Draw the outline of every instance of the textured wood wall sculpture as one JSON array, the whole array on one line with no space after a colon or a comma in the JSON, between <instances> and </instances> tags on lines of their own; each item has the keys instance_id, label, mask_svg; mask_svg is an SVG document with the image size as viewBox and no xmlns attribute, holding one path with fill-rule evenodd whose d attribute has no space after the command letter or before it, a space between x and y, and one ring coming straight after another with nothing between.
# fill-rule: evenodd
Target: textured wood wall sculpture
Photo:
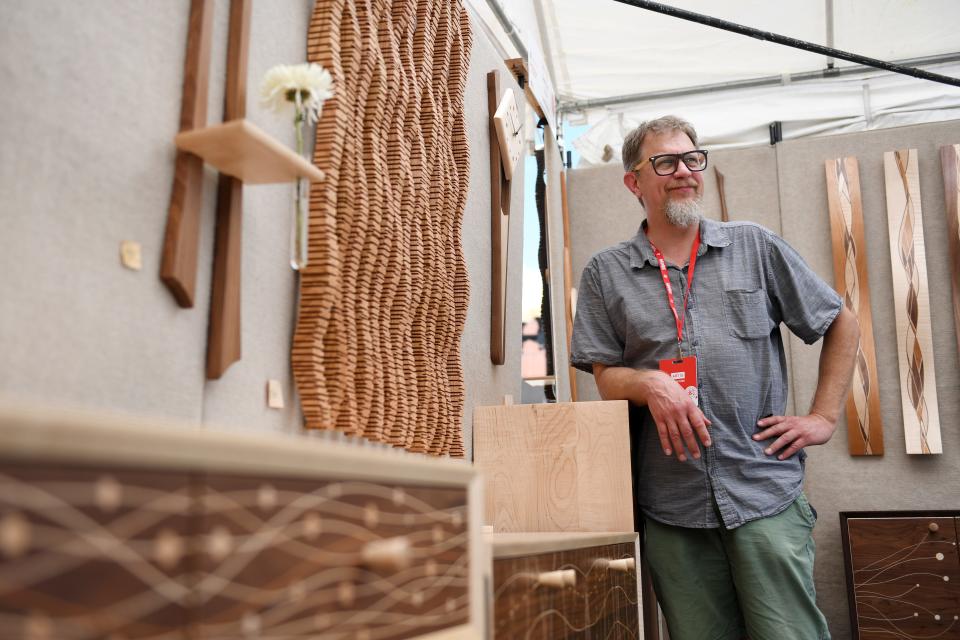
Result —
<instances>
[{"instance_id":1,"label":"textured wood wall sculpture","mask_svg":"<svg viewBox=\"0 0 960 640\"><path fill-rule=\"evenodd\" d=\"M845 306L855 314L860 325L861 334L851 390L847 400L848 447L851 455L883 455L883 436L879 402L879 386L877 373L867 272L867 262L858 163L855 157L825 160L826 181L832 241L835 288L843 296Z\"/></svg>"},{"instance_id":2,"label":"textured wood wall sculpture","mask_svg":"<svg viewBox=\"0 0 960 640\"><path fill-rule=\"evenodd\" d=\"M931 330L930 311L916 149L884 152L885 183L898 343L898 354L906 449L907 454L937 454L942 452Z\"/></svg>"},{"instance_id":3,"label":"textured wood wall sculpture","mask_svg":"<svg viewBox=\"0 0 960 640\"><path fill-rule=\"evenodd\" d=\"M292 362L307 428L336 429L414 451L463 457L461 422L464 392L460 342L466 317L468 282L462 247L461 228L468 183L469 156L463 112L463 98L472 40L468 16L460 0L448 2L330 0L316 3L308 34L308 59L326 67L335 78L336 96L326 103L317 130L313 163L325 170L328 179L311 189L309 263L300 280L300 306L292 353Z\"/></svg>"},{"instance_id":4,"label":"textured wood wall sculpture","mask_svg":"<svg viewBox=\"0 0 960 640\"><path fill-rule=\"evenodd\" d=\"M948 238L948 243L950 255L950 271L954 317L958 346L960 346L960 144L942 146L940 150L945 194L945 209L947 218Z\"/></svg>"},{"instance_id":5,"label":"textured wood wall sculpture","mask_svg":"<svg viewBox=\"0 0 960 640\"><path fill-rule=\"evenodd\" d=\"M871 513L840 513L847 579L852 635L853 640L916 640L934 638L941 640L960 638L960 559L958 555L956 513L944 512L922 513L875 512Z\"/></svg>"}]
</instances>

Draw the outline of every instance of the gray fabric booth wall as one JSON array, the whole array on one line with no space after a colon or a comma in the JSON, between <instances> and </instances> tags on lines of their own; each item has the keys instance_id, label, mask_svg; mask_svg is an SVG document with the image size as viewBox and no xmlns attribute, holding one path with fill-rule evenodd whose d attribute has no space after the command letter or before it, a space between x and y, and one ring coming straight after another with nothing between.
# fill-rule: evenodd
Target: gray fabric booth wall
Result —
<instances>
[{"instance_id":1,"label":"gray fabric booth wall","mask_svg":"<svg viewBox=\"0 0 960 640\"><path fill-rule=\"evenodd\" d=\"M10 401L101 409L249 430L298 433L301 421L290 370L290 347L295 319L297 277L287 264L292 185L248 186L244 189L242 281L242 358L217 381L206 381L204 374L214 233L216 171L206 169L196 302L194 309L180 309L158 278L174 165L173 135L178 132L189 0L133 4L119 0L95 2L6 2L0 8L0 140L0 297L3 301L0 316L0 398ZM486 72L499 68L502 85L523 95L495 48L474 19L473 44L465 104L471 157L469 190L464 219L464 251L472 290L462 348L467 391L463 435L470 459L472 407L520 396L522 214L510 218L506 365L492 366L489 356L490 263L490 204ZM253 3L246 116L285 145L294 146L293 124L259 107L258 82L269 67L306 60L305 36L313 5L310 0ZM229 1L216 1L208 122L220 122L223 106ZM119 247L122 240L136 240L143 246L143 270L133 271L120 267ZM287 407L279 411L266 408L265 384L271 378L282 382ZM522 170L513 185L514 211L522 210Z\"/></svg>"},{"instance_id":2,"label":"gray fabric booth wall","mask_svg":"<svg viewBox=\"0 0 960 640\"><path fill-rule=\"evenodd\" d=\"M783 142L775 146L711 152L711 164L724 173L730 219L755 221L781 234L830 285L834 282L824 163L825 159L854 155L859 161L871 299L885 446L884 457L853 457L848 454L845 417L829 444L808 449L806 491L820 515L815 534L817 546L816 583L819 603L828 618L835 640L847 640L850 634L838 512L856 510L957 509L960 490L960 370L951 301L944 194L939 154L940 145L960 143L960 121L949 122ZM883 152L903 148L918 149L921 193L943 455L910 456L905 453L897 360L897 349L883 175ZM622 168L614 164L571 172L569 186L574 277L577 281L585 263L594 252L633 235L644 215L640 206L622 185ZM820 343L807 347L786 329L792 398L788 411L808 409L816 384ZM705 205L708 216L719 219L718 197L713 168L706 169ZM598 398L592 376L577 372L580 399Z\"/></svg>"}]
</instances>

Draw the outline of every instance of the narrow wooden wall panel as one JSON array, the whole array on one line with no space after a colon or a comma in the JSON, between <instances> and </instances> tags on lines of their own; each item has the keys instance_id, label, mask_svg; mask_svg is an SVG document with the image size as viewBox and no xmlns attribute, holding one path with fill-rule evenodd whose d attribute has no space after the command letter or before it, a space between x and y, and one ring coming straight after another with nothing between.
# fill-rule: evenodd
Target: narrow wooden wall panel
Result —
<instances>
[{"instance_id":1,"label":"narrow wooden wall panel","mask_svg":"<svg viewBox=\"0 0 960 640\"><path fill-rule=\"evenodd\" d=\"M851 390L847 400L848 447L851 455L883 455L883 436L879 400L879 391L867 271L867 262L858 165L857 158L825 160L826 180L832 241L835 289L843 296L845 306L855 314L860 326L860 339Z\"/></svg>"},{"instance_id":2,"label":"narrow wooden wall panel","mask_svg":"<svg viewBox=\"0 0 960 640\"><path fill-rule=\"evenodd\" d=\"M200 211L202 203L203 173L203 161L193 154L178 150L176 154L173 185L163 248L160 277L181 307L190 308L194 303L200 228ZM207 116L207 102L213 27L214 2L210 0L191 0L180 123L180 132L205 127Z\"/></svg>"},{"instance_id":3,"label":"narrow wooden wall panel","mask_svg":"<svg viewBox=\"0 0 960 640\"><path fill-rule=\"evenodd\" d=\"M217 221L206 366L206 374L209 379L219 379L229 366L241 358L241 274L243 183L238 178L221 173L219 177L217 203ZM252 0L231 0L230 13L224 117L225 122L245 117L250 23Z\"/></svg>"},{"instance_id":4,"label":"narrow wooden wall panel","mask_svg":"<svg viewBox=\"0 0 960 640\"><path fill-rule=\"evenodd\" d=\"M629 447L627 402L614 401L478 407L474 413L474 465L485 472L486 521L498 532L547 531L628 531L634 528Z\"/></svg>"},{"instance_id":5,"label":"narrow wooden wall panel","mask_svg":"<svg viewBox=\"0 0 960 640\"><path fill-rule=\"evenodd\" d=\"M945 211L947 219L949 253L950 257L950 271L954 317L958 346L960 346L960 144L942 146L940 150L945 194Z\"/></svg>"},{"instance_id":6,"label":"narrow wooden wall panel","mask_svg":"<svg viewBox=\"0 0 960 640\"><path fill-rule=\"evenodd\" d=\"M919 184L917 149L884 152L885 183L898 343L898 354L906 449L908 454L934 454L942 452L930 318L930 313Z\"/></svg>"},{"instance_id":7,"label":"narrow wooden wall panel","mask_svg":"<svg viewBox=\"0 0 960 640\"><path fill-rule=\"evenodd\" d=\"M463 456L461 420L464 390L460 346L469 291L460 235L470 166L462 105L471 45L470 23L461 2L441 3L336 0L316 4L308 36L308 59L326 67L334 77L336 96L326 103L317 129L314 163L325 171L327 179L311 189L309 263L301 274L300 307L291 356L307 428L333 429L433 455Z\"/></svg>"}]
</instances>

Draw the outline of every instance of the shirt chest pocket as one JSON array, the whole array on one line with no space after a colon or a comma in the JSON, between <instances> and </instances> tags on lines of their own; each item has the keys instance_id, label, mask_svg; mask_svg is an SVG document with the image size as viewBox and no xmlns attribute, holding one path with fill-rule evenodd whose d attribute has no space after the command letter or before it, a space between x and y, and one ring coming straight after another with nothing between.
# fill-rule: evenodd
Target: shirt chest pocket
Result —
<instances>
[{"instance_id":1,"label":"shirt chest pocket","mask_svg":"<svg viewBox=\"0 0 960 640\"><path fill-rule=\"evenodd\" d=\"M733 336L744 339L756 339L768 337L775 326L768 311L766 294L762 289L750 290L733 289L723 291L723 309L725 321L728 330Z\"/></svg>"}]
</instances>

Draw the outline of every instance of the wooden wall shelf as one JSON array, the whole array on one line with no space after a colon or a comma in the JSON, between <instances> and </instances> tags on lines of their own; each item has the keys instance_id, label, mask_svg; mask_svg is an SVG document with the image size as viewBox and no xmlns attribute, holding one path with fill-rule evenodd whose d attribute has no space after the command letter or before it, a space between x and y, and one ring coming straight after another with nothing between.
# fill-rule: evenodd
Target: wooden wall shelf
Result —
<instances>
[{"instance_id":1,"label":"wooden wall shelf","mask_svg":"<svg viewBox=\"0 0 960 640\"><path fill-rule=\"evenodd\" d=\"M198 156L221 172L235 177L248 184L268 184L295 181L299 176L315 181L323 180L324 173L308 161L270 136L247 119L237 119L213 126L181 132L175 136L175 143L178 148Z\"/></svg>"}]
</instances>

